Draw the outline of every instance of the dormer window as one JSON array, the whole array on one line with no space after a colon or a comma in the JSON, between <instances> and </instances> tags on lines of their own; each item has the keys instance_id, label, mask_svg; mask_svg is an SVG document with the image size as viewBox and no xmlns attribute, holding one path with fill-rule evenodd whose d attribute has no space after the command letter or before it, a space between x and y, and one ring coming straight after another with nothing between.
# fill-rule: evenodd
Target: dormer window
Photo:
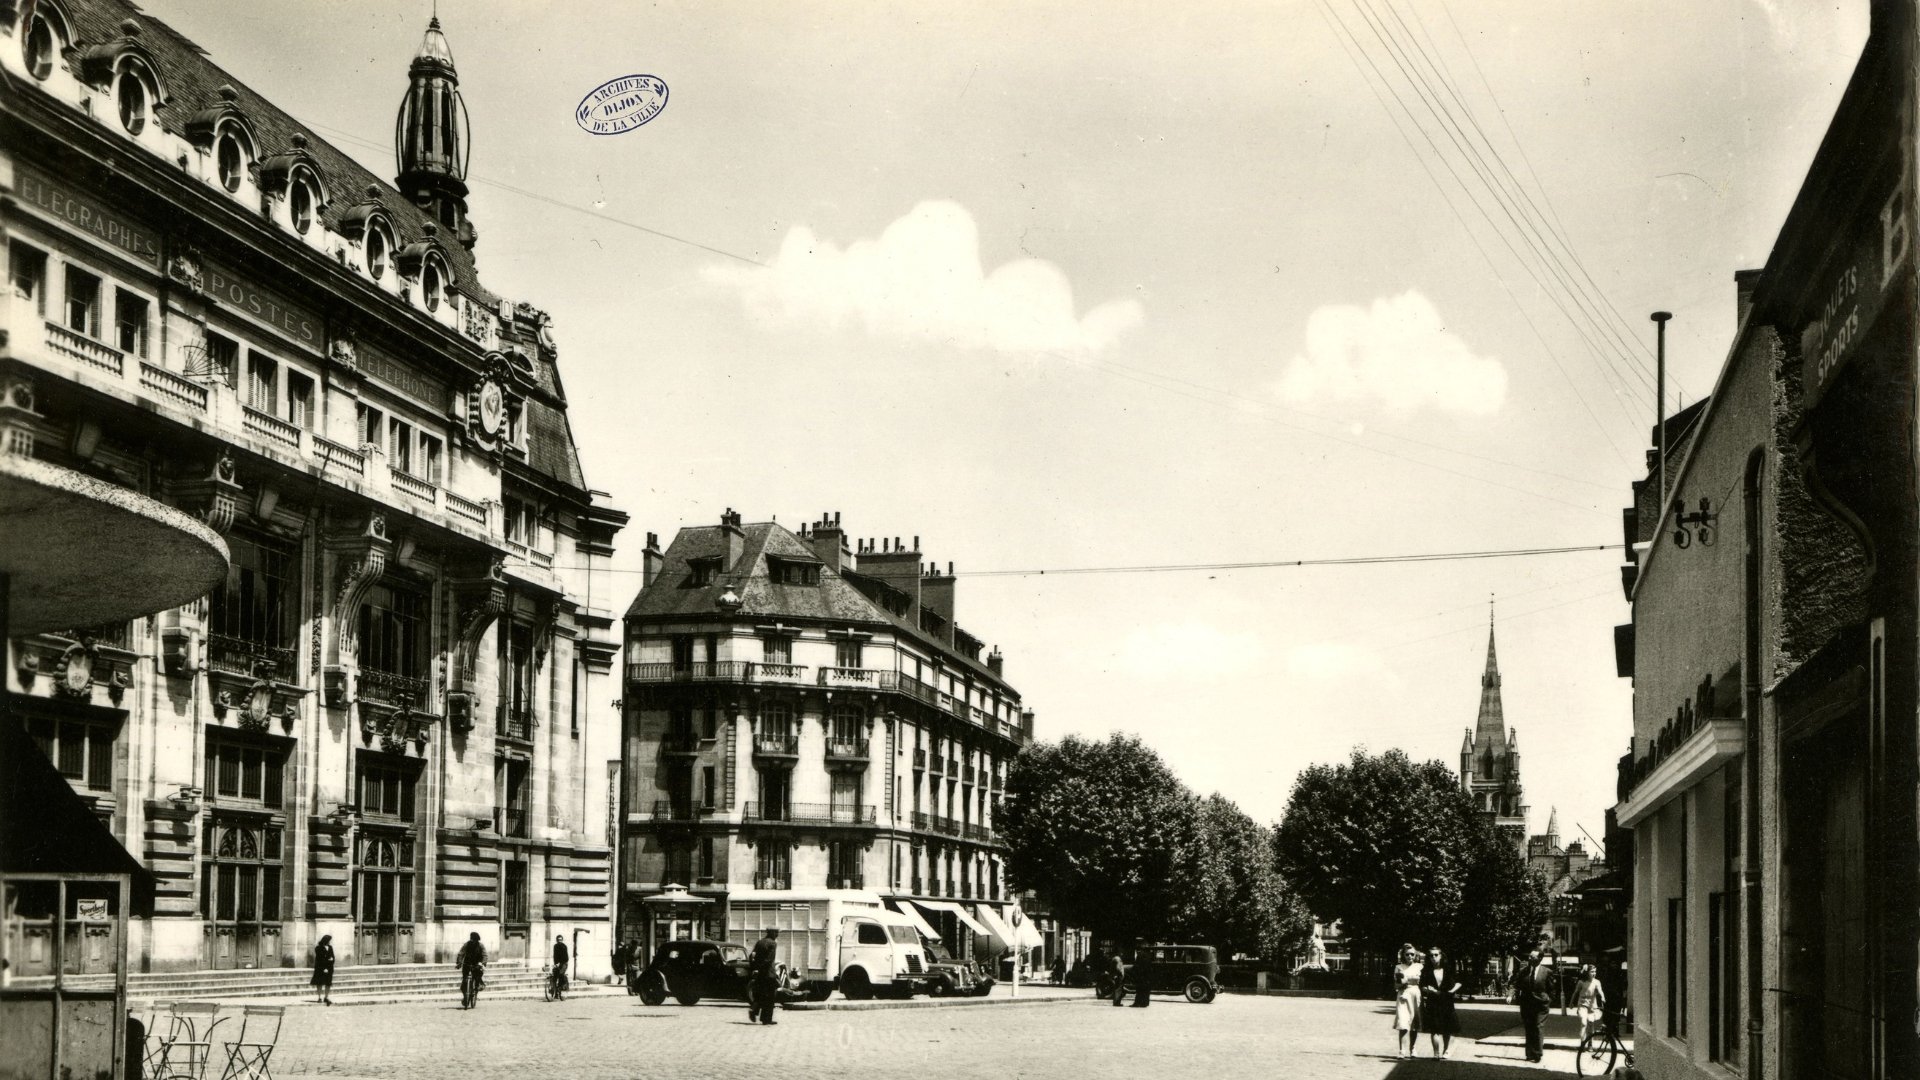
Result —
<instances>
[{"instance_id":1,"label":"dormer window","mask_svg":"<svg viewBox=\"0 0 1920 1080\"><path fill-rule=\"evenodd\" d=\"M814 586L820 585L821 566L817 563L768 557L769 580L774 584Z\"/></svg>"},{"instance_id":2,"label":"dormer window","mask_svg":"<svg viewBox=\"0 0 1920 1080\"><path fill-rule=\"evenodd\" d=\"M313 179L304 173L296 175L289 185L288 202L290 223L297 234L305 235L311 227L318 199Z\"/></svg>"},{"instance_id":3,"label":"dormer window","mask_svg":"<svg viewBox=\"0 0 1920 1080\"><path fill-rule=\"evenodd\" d=\"M436 312L443 299L442 293L445 288L445 277L437 260L430 258L423 262L421 275L422 291L422 303L428 312Z\"/></svg>"},{"instance_id":4,"label":"dormer window","mask_svg":"<svg viewBox=\"0 0 1920 1080\"><path fill-rule=\"evenodd\" d=\"M722 560L718 558L702 558L689 560L689 571L688 586L699 587L710 585L720 571Z\"/></svg>"},{"instance_id":5,"label":"dormer window","mask_svg":"<svg viewBox=\"0 0 1920 1080\"><path fill-rule=\"evenodd\" d=\"M128 133L137 136L145 129L149 116L149 95L146 84L133 69L122 70L116 81L115 93L121 125Z\"/></svg>"},{"instance_id":6,"label":"dormer window","mask_svg":"<svg viewBox=\"0 0 1920 1080\"><path fill-rule=\"evenodd\" d=\"M222 134L217 141L217 165L220 184L229 192L237 192L245 177L247 154L240 138L235 132L229 131Z\"/></svg>"},{"instance_id":7,"label":"dormer window","mask_svg":"<svg viewBox=\"0 0 1920 1080\"><path fill-rule=\"evenodd\" d=\"M35 80L45 80L51 75L56 57L60 49L60 37L51 19L42 11L35 11L22 43L24 65Z\"/></svg>"},{"instance_id":8,"label":"dormer window","mask_svg":"<svg viewBox=\"0 0 1920 1080\"><path fill-rule=\"evenodd\" d=\"M366 262L368 275L376 282L383 280L388 267L392 250L392 241L384 225L376 223L369 225L366 235Z\"/></svg>"}]
</instances>

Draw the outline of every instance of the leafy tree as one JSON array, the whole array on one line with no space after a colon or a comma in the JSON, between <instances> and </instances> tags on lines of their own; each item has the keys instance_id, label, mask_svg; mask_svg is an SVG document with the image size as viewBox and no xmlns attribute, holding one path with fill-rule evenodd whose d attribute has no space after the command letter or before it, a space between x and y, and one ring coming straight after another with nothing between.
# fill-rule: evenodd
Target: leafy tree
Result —
<instances>
[{"instance_id":1,"label":"leafy tree","mask_svg":"<svg viewBox=\"0 0 1920 1080\"><path fill-rule=\"evenodd\" d=\"M1008 843L1007 873L1016 888L1031 888L1046 899L1061 919L1117 941L1162 937L1169 928L1183 842L1194 833L1195 801L1161 758L1136 736L1116 735L1101 743L1069 735L1059 744L1034 744L1019 756L1009 774L1006 798L996 818L996 827Z\"/></svg>"},{"instance_id":2,"label":"leafy tree","mask_svg":"<svg viewBox=\"0 0 1920 1080\"><path fill-rule=\"evenodd\" d=\"M1224 958L1245 953L1275 960L1300 948L1311 933L1311 917L1286 885L1274 864L1271 831L1257 824L1232 801L1217 793L1197 803L1190 838L1182 862L1172 918L1174 937L1216 945Z\"/></svg>"},{"instance_id":3,"label":"leafy tree","mask_svg":"<svg viewBox=\"0 0 1920 1080\"><path fill-rule=\"evenodd\" d=\"M1461 956L1485 960L1522 955L1536 942L1550 912L1547 883L1529 867L1515 845L1489 828L1482 828L1465 878L1465 898L1450 939Z\"/></svg>"},{"instance_id":4,"label":"leafy tree","mask_svg":"<svg viewBox=\"0 0 1920 1080\"><path fill-rule=\"evenodd\" d=\"M1398 749L1374 756L1357 749L1347 764L1311 766L1296 779L1285 816L1274 834L1274 848L1281 871L1322 919L1342 919L1346 934L1367 951L1390 954L1401 942L1450 944L1454 933L1482 915L1469 909L1468 881L1493 839L1452 772L1438 761L1416 764Z\"/></svg>"}]
</instances>

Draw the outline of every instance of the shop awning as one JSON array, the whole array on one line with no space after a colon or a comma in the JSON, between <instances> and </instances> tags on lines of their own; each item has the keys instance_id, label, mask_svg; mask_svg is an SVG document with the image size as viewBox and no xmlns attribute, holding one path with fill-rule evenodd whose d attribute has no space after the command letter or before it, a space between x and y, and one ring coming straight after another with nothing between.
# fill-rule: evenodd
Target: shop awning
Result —
<instances>
[{"instance_id":1,"label":"shop awning","mask_svg":"<svg viewBox=\"0 0 1920 1080\"><path fill-rule=\"evenodd\" d=\"M980 918L991 930L990 936L996 939L996 947L1003 950L1014 948L1017 940L1017 935L990 905L980 904L977 909Z\"/></svg>"},{"instance_id":2,"label":"shop awning","mask_svg":"<svg viewBox=\"0 0 1920 1080\"><path fill-rule=\"evenodd\" d=\"M653 907L670 908L707 905L713 903L713 899L693 896L683 885L668 885L660 893L642 898L641 902Z\"/></svg>"},{"instance_id":3,"label":"shop awning","mask_svg":"<svg viewBox=\"0 0 1920 1080\"><path fill-rule=\"evenodd\" d=\"M913 903L905 899L898 899L893 902L899 913L911 920L922 935L933 941L941 941L941 935L926 921Z\"/></svg>"},{"instance_id":4,"label":"shop awning","mask_svg":"<svg viewBox=\"0 0 1920 1080\"><path fill-rule=\"evenodd\" d=\"M974 933L991 936L991 931L957 904L943 901L917 900L912 902L930 913L949 913L955 915L960 922Z\"/></svg>"}]
</instances>

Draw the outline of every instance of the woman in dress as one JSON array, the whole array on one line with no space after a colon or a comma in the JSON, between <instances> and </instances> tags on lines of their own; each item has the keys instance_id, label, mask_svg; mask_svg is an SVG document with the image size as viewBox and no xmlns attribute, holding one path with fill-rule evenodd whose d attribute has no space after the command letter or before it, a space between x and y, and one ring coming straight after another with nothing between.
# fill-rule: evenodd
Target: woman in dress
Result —
<instances>
[{"instance_id":1,"label":"woman in dress","mask_svg":"<svg viewBox=\"0 0 1920 1080\"><path fill-rule=\"evenodd\" d=\"M1573 992L1573 1004L1583 1023L1582 1038L1602 1029L1606 1002L1606 997L1594 965L1588 964L1582 966L1579 977Z\"/></svg>"},{"instance_id":2,"label":"woman in dress","mask_svg":"<svg viewBox=\"0 0 1920 1080\"><path fill-rule=\"evenodd\" d=\"M1427 962L1420 976L1421 1017L1420 1025L1428 1034L1436 1058L1445 1059L1449 1056L1451 1038L1459 1032L1455 1006L1456 997L1461 989L1459 978L1440 947L1434 946L1429 949Z\"/></svg>"},{"instance_id":3,"label":"woman in dress","mask_svg":"<svg viewBox=\"0 0 1920 1080\"><path fill-rule=\"evenodd\" d=\"M324 935L314 948L311 984L316 990L319 1002L330 1006L330 990L333 979L335 963L335 954L331 943L331 935Z\"/></svg>"},{"instance_id":4,"label":"woman in dress","mask_svg":"<svg viewBox=\"0 0 1920 1080\"><path fill-rule=\"evenodd\" d=\"M1422 967L1418 951L1410 944L1404 944L1400 952L1399 962L1394 971L1396 998L1394 1021L1396 1036L1397 1057L1408 1060L1414 1056L1420 1024L1420 1016Z\"/></svg>"}]
</instances>

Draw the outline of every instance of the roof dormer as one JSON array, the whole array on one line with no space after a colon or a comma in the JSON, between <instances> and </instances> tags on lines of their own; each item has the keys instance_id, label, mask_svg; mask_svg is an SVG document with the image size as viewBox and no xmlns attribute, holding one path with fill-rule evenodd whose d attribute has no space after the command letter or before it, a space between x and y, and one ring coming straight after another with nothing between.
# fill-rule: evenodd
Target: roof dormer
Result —
<instances>
[{"instance_id":1,"label":"roof dormer","mask_svg":"<svg viewBox=\"0 0 1920 1080\"><path fill-rule=\"evenodd\" d=\"M252 123L238 105L238 92L232 85L223 85L219 91L220 100L217 104L195 113L186 126L186 136L198 148L213 155L216 181L227 191L236 194L253 183L252 173L260 143Z\"/></svg>"},{"instance_id":2,"label":"roof dormer","mask_svg":"<svg viewBox=\"0 0 1920 1080\"><path fill-rule=\"evenodd\" d=\"M20 44L22 62L29 75L38 81L47 81L61 65L62 55L74 40L71 24L60 6L47 0L20 8L25 14L25 25L14 28Z\"/></svg>"}]
</instances>

